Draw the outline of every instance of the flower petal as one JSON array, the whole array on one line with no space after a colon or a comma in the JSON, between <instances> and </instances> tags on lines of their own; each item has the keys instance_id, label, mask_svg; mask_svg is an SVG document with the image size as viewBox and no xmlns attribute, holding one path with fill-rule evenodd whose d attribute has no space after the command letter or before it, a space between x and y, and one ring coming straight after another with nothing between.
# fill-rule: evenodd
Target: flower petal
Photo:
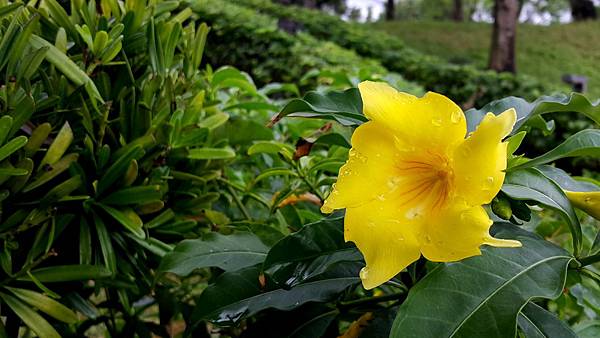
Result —
<instances>
[{"instance_id":1,"label":"flower petal","mask_svg":"<svg viewBox=\"0 0 600 338\"><path fill-rule=\"evenodd\" d=\"M463 201L451 205L446 209L424 220L420 236L421 244L421 251L428 260L440 262L450 262L481 254L479 247L483 244L500 247L520 247L521 243L514 240L507 240L494 238L489 233L489 229L492 224L491 220L483 207L479 206L469 206Z\"/></svg>"},{"instance_id":2,"label":"flower petal","mask_svg":"<svg viewBox=\"0 0 600 338\"><path fill-rule=\"evenodd\" d=\"M337 181L323 206L322 211L327 213L333 210L366 203L389 190L388 181L395 173L394 164L397 154L393 136L388 129L379 123L370 121L359 126L355 131L352 137L352 147L348 160L340 169Z\"/></svg>"},{"instance_id":3,"label":"flower petal","mask_svg":"<svg viewBox=\"0 0 600 338\"><path fill-rule=\"evenodd\" d=\"M420 257L419 243L416 235L418 231L417 224L404 219L404 215L398 209L394 201L389 199L377 199L367 204L346 210L345 221L345 240L354 242L365 258L366 266L362 269L360 274L363 285L366 289L371 289L385 283L409 265Z\"/></svg>"},{"instance_id":4,"label":"flower petal","mask_svg":"<svg viewBox=\"0 0 600 338\"><path fill-rule=\"evenodd\" d=\"M574 206L584 211L593 217L600 220L600 191L575 192L573 191L565 191L568 198Z\"/></svg>"},{"instance_id":5,"label":"flower petal","mask_svg":"<svg viewBox=\"0 0 600 338\"><path fill-rule=\"evenodd\" d=\"M500 142L511 132L516 120L516 113L514 109L510 109L497 116L491 113L487 114L472 135L455 149L453 166L454 170L456 195L462 197L471 205L480 205L489 203L501 188L505 176L507 149L507 143Z\"/></svg>"},{"instance_id":6,"label":"flower petal","mask_svg":"<svg viewBox=\"0 0 600 338\"><path fill-rule=\"evenodd\" d=\"M430 92L419 98L406 93L399 92L385 83L368 81L364 81L358 85L362 97L364 114L370 119L386 125L403 141L408 141L423 148L438 147L445 149L452 147L464 139L466 132L466 120L460 107L443 95Z\"/></svg>"}]
</instances>

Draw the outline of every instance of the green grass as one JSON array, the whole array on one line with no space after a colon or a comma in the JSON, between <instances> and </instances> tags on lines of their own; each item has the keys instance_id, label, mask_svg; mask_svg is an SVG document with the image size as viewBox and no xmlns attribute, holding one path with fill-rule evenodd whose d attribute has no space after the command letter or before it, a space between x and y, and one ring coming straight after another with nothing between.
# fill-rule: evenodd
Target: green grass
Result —
<instances>
[{"instance_id":1,"label":"green grass","mask_svg":"<svg viewBox=\"0 0 600 338\"><path fill-rule=\"evenodd\" d=\"M600 21L561 25L545 26L519 25L517 32L517 71L534 77L552 87L556 87L562 90L570 90L561 81L562 74L570 73L588 76L588 96L600 99ZM409 46L427 54L437 55L453 63L470 64L483 68L487 66L491 36L491 25L480 23L428 22L417 21L400 21L388 23L375 23L375 27L400 37Z\"/></svg>"}]
</instances>

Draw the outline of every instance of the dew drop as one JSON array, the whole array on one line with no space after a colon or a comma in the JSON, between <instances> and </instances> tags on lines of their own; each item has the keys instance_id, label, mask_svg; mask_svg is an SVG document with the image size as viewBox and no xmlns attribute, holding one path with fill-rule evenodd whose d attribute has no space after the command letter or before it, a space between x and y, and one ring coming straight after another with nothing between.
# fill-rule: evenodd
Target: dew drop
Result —
<instances>
[{"instance_id":1,"label":"dew drop","mask_svg":"<svg viewBox=\"0 0 600 338\"><path fill-rule=\"evenodd\" d=\"M427 244L431 243L431 237L429 235L425 235L425 241Z\"/></svg>"},{"instance_id":2,"label":"dew drop","mask_svg":"<svg viewBox=\"0 0 600 338\"><path fill-rule=\"evenodd\" d=\"M493 185L494 181L494 177L490 176L489 175L486 179L486 184L491 185Z\"/></svg>"},{"instance_id":3,"label":"dew drop","mask_svg":"<svg viewBox=\"0 0 600 338\"><path fill-rule=\"evenodd\" d=\"M592 204L592 199L591 197L587 197L584 199L584 203L588 204Z\"/></svg>"},{"instance_id":4,"label":"dew drop","mask_svg":"<svg viewBox=\"0 0 600 338\"><path fill-rule=\"evenodd\" d=\"M375 223L371 221L369 221L368 223L367 221L367 225L369 228L373 228L375 227Z\"/></svg>"},{"instance_id":5,"label":"dew drop","mask_svg":"<svg viewBox=\"0 0 600 338\"><path fill-rule=\"evenodd\" d=\"M440 127L442 124L442 119L440 118L436 118L432 119L432 124L437 127Z\"/></svg>"},{"instance_id":6,"label":"dew drop","mask_svg":"<svg viewBox=\"0 0 600 338\"><path fill-rule=\"evenodd\" d=\"M405 240L404 236L400 235L395 239L399 242L403 242Z\"/></svg>"},{"instance_id":7,"label":"dew drop","mask_svg":"<svg viewBox=\"0 0 600 338\"><path fill-rule=\"evenodd\" d=\"M411 220L418 218L422 216L421 211L422 211L420 207L416 207L407 211L406 215L405 213L405 218Z\"/></svg>"},{"instance_id":8,"label":"dew drop","mask_svg":"<svg viewBox=\"0 0 600 338\"><path fill-rule=\"evenodd\" d=\"M460 111L453 111L451 115L451 122L455 124L460 122L462 114Z\"/></svg>"},{"instance_id":9,"label":"dew drop","mask_svg":"<svg viewBox=\"0 0 600 338\"><path fill-rule=\"evenodd\" d=\"M368 277L369 271L367 267L363 267L360 272L359 275L362 280L366 280Z\"/></svg>"},{"instance_id":10,"label":"dew drop","mask_svg":"<svg viewBox=\"0 0 600 338\"><path fill-rule=\"evenodd\" d=\"M388 179L387 183L388 187L392 190L396 189L400 183L401 179L398 177L392 177Z\"/></svg>"},{"instance_id":11,"label":"dew drop","mask_svg":"<svg viewBox=\"0 0 600 338\"><path fill-rule=\"evenodd\" d=\"M382 202L386 200L386 198L384 194L379 194L378 196L377 194L377 198L379 201L383 201Z\"/></svg>"}]
</instances>

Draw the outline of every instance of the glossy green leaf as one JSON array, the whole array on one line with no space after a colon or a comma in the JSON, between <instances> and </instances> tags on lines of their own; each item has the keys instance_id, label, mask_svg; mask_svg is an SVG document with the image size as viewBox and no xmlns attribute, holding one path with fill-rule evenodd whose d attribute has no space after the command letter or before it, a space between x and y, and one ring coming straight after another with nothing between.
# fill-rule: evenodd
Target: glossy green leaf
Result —
<instances>
[{"instance_id":1,"label":"glossy green leaf","mask_svg":"<svg viewBox=\"0 0 600 338\"><path fill-rule=\"evenodd\" d=\"M272 168L266 170L262 172L257 176L255 178L253 182L253 184L255 184L267 178L274 176L289 176L296 177L298 176L296 172L292 170L285 168Z\"/></svg>"},{"instance_id":2,"label":"glossy green leaf","mask_svg":"<svg viewBox=\"0 0 600 338\"><path fill-rule=\"evenodd\" d=\"M66 170L70 167L72 163L77 161L79 155L74 153L66 155L53 165L51 167L48 171L43 171L39 172L29 184L24 187L23 192L27 192L32 190L48 182Z\"/></svg>"},{"instance_id":3,"label":"glossy green leaf","mask_svg":"<svg viewBox=\"0 0 600 338\"><path fill-rule=\"evenodd\" d=\"M101 203L95 204L105 211L126 228L134 234L140 238L145 238L145 233L143 229L143 222L139 217L133 210L125 208L121 209L117 209Z\"/></svg>"},{"instance_id":4,"label":"glossy green leaf","mask_svg":"<svg viewBox=\"0 0 600 338\"><path fill-rule=\"evenodd\" d=\"M264 270L275 282L287 287L291 287L325 272L332 265L344 261L362 261L362 256L354 245L344 241L343 217L325 219L306 225L298 231L287 236L275 244L268 254L263 265Z\"/></svg>"},{"instance_id":5,"label":"glossy green leaf","mask_svg":"<svg viewBox=\"0 0 600 338\"><path fill-rule=\"evenodd\" d=\"M161 187L158 185L152 185L150 186L139 186L126 188L113 192L101 200L102 203L112 205L136 205L150 202L162 199Z\"/></svg>"},{"instance_id":6,"label":"glossy green leaf","mask_svg":"<svg viewBox=\"0 0 600 338\"><path fill-rule=\"evenodd\" d=\"M486 113L490 112L497 115L510 108L514 108L517 113L517 120L513 130L516 131L532 117L542 114L558 112L578 112L584 114L598 124L600 124L600 103L596 102L592 103L583 95L579 93L573 93L569 96L565 95L547 96L543 96L531 103L521 98L511 96L495 101L489 103L480 109L471 109L465 112L469 132L474 131L484 117Z\"/></svg>"},{"instance_id":7,"label":"glossy green leaf","mask_svg":"<svg viewBox=\"0 0 600 338\"><path fill-rule=\"evenodd\" d=\"M518 325L524 333L526 338L577 338L577 336L569 326L547 310L532 302L528 302L521 311L518 318Z\"/></svg>"},{"instance_id":8,"label":"glossy green leaf","mask_svg":"<svg viewBox=\"0 0 600 338\"><path fill-rule=\"evenodd\" d=\"M573 237L573 244L575 255L578 255L582 241L582 232L580 223L572 206L562 189L553 181L544 176L539 170L532 168L528 168L508 173L502 187L502 191L511 198L519 200L532 201L550 208L560 213L568 223Z\"/></svg>"},{"instance_id":9,"label":"glossy green leaf","mask_svg":"<svg viewBox=\"0 0 600 338\"><path fill-rule=\"evenodd\" d=\"M41 169L45 164L52 165L58 161L64 154L70 145L73 140L74 136L70 126L68 122L65 122L52 143L48 149L39 166Z\"/></svg>"},{"instance_id":10,"label":"glossy green leaf","mask_svg":"<svg viewBox=\"0 0 600 338\"><path fill-rule=\"evenodd\" d=\"M242 72L237 69L229 66L225 66L218 69L213 75L211 83L212 87L216 89L220 88L224 88L233 87L239 88L249 93L256 93L256 88L252 80L246 73Z\"/></svg>"},{"instance_id":11,"label":"glossy green leaf","mask_svg":"<svg viewBox=\"0 0 600 338\"><path fill-rule=\"evenodd\" d=\"M43 283L74 281L80 281L106 278L111 276L111 272L104 267L93 265L58 265L54 266L41 268L31 271L32 275L39 281ZM22 277L18 280L27 281L31 281L30 277Z\"/></svg>"},{"instance_id":12,"label":"glossy green leaf","mask_svg":"<svg viewBox=\"0 0 600 338\"><path fill-rule=\"evenodd\" d=\"M169 272L184 276L188 275L195 269L210 267L218 267L226 271L234 271L263 262L267 254L268 248L262 243L258 237L250 233L242 232L235 233L231 235L222 235L214 232L204 235L201 239L185 240L178 244L173 251L167 254L162 260L158 271L163 272Z\"/></svg>"},{"instance_id":13,"label":"glossy green leaf","mask_svg":"<svg viewBox=\"0 0 600 338\"><path fill-rule=\"evenodd\" d=\"M0 296L5 303L9 306L25 324L41 337L54 338L61 338L57 331L40 315L31 308L23 303L21 301L14 297L4 293L0 293Z\"/></svg>"},{"instance_id":14,"label":"glossy green leaf","mask_svg":"<svg viewBox=\"0 0 600 338\"><path fill-rule=\"evenodd\" d=\"M113 247L110 235L102 218L95 214L94 215L94 222L99 243L100 243L100 249L102 253L102 257L105 265L108 270L114 275L117 273L117 260L114 248Z\"/></svg>"},{"instance_id":15,"label":"glossy green leaf","mask_svg":"<svg viewBox=\"0 0 600 338\"><path fill-rule=\"evenodd\" d=\"M542 155L523 163L521 163L509 169L510 170L532 167L552 162L558 159L569 157L589 156L598 158L600 155L600 129L588 129L579 132L571 136L558 146Z\"/></svg>"},{"instance_id":16,"label":"glossy green leaf","mask_svg":"<svg viewBox=\"0 0 600 338\"><path fill-rule=\"evenodd\" d=\"M234 158L236 154L233 149L227 147L225 148L201 148L189 149L187 157L191 159L201 160L222 159L227 159Z\"/></svg>"},{"instance_id":17,"label":"glossy green leaf","mask_svg":"<svg viewBox=\"0 0 600 338\"><path fill-rule=\"evenodd\" d=\"M85 72L80 69L78 65L73 62L70 58L59 50L53 45L37 35L33 34L30 38L30 44L32 47L37 49L42 48L49 48L45 55L47 60L51 63L65 75L69 79L78 86L85 86L86 89L91 97L101 102L104 102L94 83Z\"/></svg>"},{"instance_id":18,"label":"glossy green leaf","mask_svg":"<svg viewBox=\"0 0 600 338\"><path fill-rule=\"evenodd\" d=\"M19 136L14 138L1 147L0 148L0 161L2 161L15 152L24 146L27 142L27 137L23 136Z\"/></svg>"},{"instance_id":19,"label":"glossy green leaf","mask_svg":"<svg viewBox=\"0 0 600 338\"><path fill-rule=\"evenodd\" d=\"M74 312L62 304L40 293L25 289L13 288L5 287L16 296L23 301L56 319L68 323L74 323L78 321L77 316Z\"/></svg>"},{"instance_id":20,"label":"glossy green leaf","mask_svg":"<svg viewBox=\"0 0 600 338\"><path fill-rule=\"evenodd\" d=\"M548 165L542 165L535 168L539 171L545 176L552 180L564 190L579 192L585 192L600 191L600 186L590 182L584 181L580 181L576 180L569 175L561 169Z\"/></svg>"},{"instance_id":21,"label":"glossy green leaf","mask_svg":"<svg viewBox=\"0 0 600 338\"><path fill-rule=\"evenodd\" d=\"M516 334L516 322L520 308L531 299L536 297L555 298L561 294L565 282L567 265L574 258L563 249L513 225L504 223L494 225L495 237L517 239L524 245L520 248L508 248L482 247L482 255L466 259L459 262L440 265L412 288L405 302L401 305L390 336L395 337L441 338L448 337L483 337L514 338Z\"/></svg>"},{"instance_id":22,"label":"glossy green leaf","mask_svg":"<svg viewBox=\"0 0 600 338\"><path fill-rule=\"evenodd\" d=\"M99 195L103 193L108 189L116 182L124 177L133 160L138 160L144 155L144 151L140 145L136 145L125 152L109 167L103 175L98 182L97 187L97 192Z\"/></svg>"},{"instance_id":23,"label":"glossy green leaf","mask_svg":"<svg viewBox=\"0 0 600 338\"><path fill-rule=\"evenodd\" d=\"M224 325L233 325L246 316L251 316L259 311L270 308L287 311L299 306L308 302L323 302L332 300L347 288L360 282L358 275L361 264L346 263L330 267L327 273L321 275L317 278L307 281L288 290L283 289L268 285L261 287L259 279L260 273L260 267L255 266L232 272L225 272L211 285L203 291L191 316L192 325L196 325L201 320L209 320Z\"/></svg>"},{"instance_id":24,"label":"glossy green leaf","mask_svg":"<svg viewBox=\"0 0 600 338\"><path fill-rule=\"evenodd\" d=\"M321 94L316 92L309 92L301 99L293 99L271 120L270 124L273 125L286 116L295 117L300 117L317 118L336 121L347 126L357 126L367 121L367 119L362 113L362 100L358 88L352 88L342 92L333 91L325 94Z\"/></svg>"}]
</instances>

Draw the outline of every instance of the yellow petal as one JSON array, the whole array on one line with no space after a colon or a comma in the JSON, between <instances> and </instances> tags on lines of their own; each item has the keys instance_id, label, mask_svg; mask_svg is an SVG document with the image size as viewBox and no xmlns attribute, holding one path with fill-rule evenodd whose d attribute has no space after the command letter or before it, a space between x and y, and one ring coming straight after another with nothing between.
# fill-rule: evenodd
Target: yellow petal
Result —
<instances>
[{"instance_id":1,"label":"yellow petal","mask_svg":"<svg viewBox=\"0 0 600 338\"><path fill-rule=\"evenodd\" d=\"M358 207L347 208L345 218L345 240L354 242L365 258L366 266L361 271L360 275L363 285L367 289L371 289L385 283L409 265L420 257L419 246L417 235L418 229L415 224L405 220L404 216L393 200L385 199L376 199L371 202Z\"/></svg>"},{"instance_id":2,"label":"yellow petal","mask_svg":"<svg viewBox=\"0 0 600 338\"><path fill-rule=\"evenodd\" d=\"M494 238L488 233L492 222L482 206L468 206L464 201L450 205L447 209L424 220L419 238L421 242L421 252L429 261L446 262L456 261L481 254L479 247L483 244L500 247L520 247L521 243L514 240L506 240Z\"/></svg>"},{"instance_id":3,"label":"yellow petal","mask_svg":"<svg viewBox=\"0 0 600 338\"><path fill-rule=\"evenodd\" d=\"M364 204L389 190L388 181L395 173L394 164L397 153L394 143L394 137L387 128L376 122L371 121L363 124L356 129L352 137L352 146L348 160L340 169L337 181L323 206L322 211L326 213L337 209Z\"/></svg>"},{"instance_id":4,"label":"yellow petal","mask_svg":"<svg viewBox=\"0 0 600 338\"><path fill-rule=\"evenodd\" d=\"M574 206L584 211L596 219L600 220L600 191L582 192L565 191L568 198Z\"/></svg>"},{"instance_id":5,"label":"yellow petal","mask_svg":"<svg viewBox=\"0 0 600 338\"><path fill-rule=\"evenodd\" d=\"M466 132L466 122L462 109L445 96L433 92L429 92L420 98L405 93L399 92L385 83L368 81L364 81L358 85L362 97L364 114L371 120L384 124L394 131L395 135L403 141L412 143L426 149L433 147L444 150L452 147L464 139Z\"/></svg>"},{"instance_id":6,"label":"yellow petal","mask_svg":"<svg viewBox=\"0 0 600 338\"><path fill-rule=\"evenodd\" d=\"M505 176L507 149L507 143L501 143L502 139L510 133L516 121L516 113L514 109L510 109L497 116L491 113L487 114L472 135L455 149L453 166L454 170L456 195L462 197L471 205L480 205L489 203L501 188Z\"/></svg>"}]
</instances>

